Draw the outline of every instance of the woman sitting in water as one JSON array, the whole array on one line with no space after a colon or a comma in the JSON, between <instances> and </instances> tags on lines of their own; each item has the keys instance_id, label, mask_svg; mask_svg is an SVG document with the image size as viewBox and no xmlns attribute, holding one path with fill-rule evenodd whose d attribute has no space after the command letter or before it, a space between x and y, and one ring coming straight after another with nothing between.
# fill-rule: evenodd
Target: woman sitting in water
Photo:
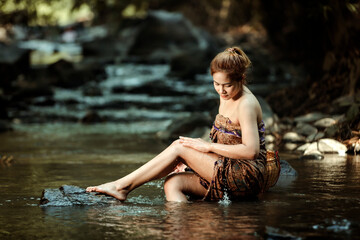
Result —
<instances>
[{"instance_id":1,"label":"woman sitting in water","mask_svg":"<svg viewBox=\"0 0 360 240\"><path fill-rule=\"evenodd\" d=\"M133 172L115 181L85 189L89 192L98 192L110 195L122 201L126 200L127 196L131 191L147 182L166 177L164 189L167 201L188 201L187 196L215 201L222 199L225 193L233 200L239 200L250 197L254 197L267 188L266 158L265 139L264 141L265 128L262 119L262 111L259 103L256 98L245 85L246 81L245 73L251 62L244 52L236 46L218 54L211 62L211 71L214 87L220 97L219 113L216 117L210 135L212 143L199 139L180 137L162 152L154 158ZM183 165L190 167L194 171L179 171Z\"/></svg>"}]
</instances>

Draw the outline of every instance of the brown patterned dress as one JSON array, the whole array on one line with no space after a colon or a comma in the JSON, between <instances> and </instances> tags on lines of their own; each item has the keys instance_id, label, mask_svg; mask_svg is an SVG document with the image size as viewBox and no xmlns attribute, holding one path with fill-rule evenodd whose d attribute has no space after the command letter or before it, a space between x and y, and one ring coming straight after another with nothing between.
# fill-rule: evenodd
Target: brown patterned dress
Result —
<instances>
[{"instance_id":1,"label":"brown patterned dress","mask_svg":"<svg viewBox=\"0 0 360 240\"><path fill-rule=\"evenodd\" d=\"M266 168L267 151L265 147L265 126L263 122L258 125L260 144L260 151L256 160L238 159L232 159L220 155L214 166L214 174L211 183L200 177L200 182L207 190L204 200L216 201L222 199L223 199L225 191L231 200L240 200L254 197L264 190L267 187L265 181L267 177ZM241 132L239 124L232 123L230 119L219 114L217 115L210 133L211 142L217 143L234 145L243 143L242 142Z\"/></svg>"}]
</instances>

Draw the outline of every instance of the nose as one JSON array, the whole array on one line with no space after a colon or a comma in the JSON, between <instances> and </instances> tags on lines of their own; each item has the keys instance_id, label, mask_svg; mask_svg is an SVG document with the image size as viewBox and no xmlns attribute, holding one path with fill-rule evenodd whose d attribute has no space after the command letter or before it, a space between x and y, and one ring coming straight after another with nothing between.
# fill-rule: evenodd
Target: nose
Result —
<instances>
[{"instance_id":1,"label":"nose","mask_svg":"<svg viewBox=\"0 0 360 240\"><path fill-rule=\"evenodd\" d=\"M225 93L225 91L224 86L220 85L220 91L221 93Z\"/></svg>"}]
</instances>

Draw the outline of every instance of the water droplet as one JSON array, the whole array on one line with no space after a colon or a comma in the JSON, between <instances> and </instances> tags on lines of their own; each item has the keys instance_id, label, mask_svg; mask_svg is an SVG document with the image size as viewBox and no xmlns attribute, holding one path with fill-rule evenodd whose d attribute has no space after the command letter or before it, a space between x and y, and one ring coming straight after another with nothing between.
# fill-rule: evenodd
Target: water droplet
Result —
<instances>
[{"instance_id":1,"label":"water droplet","mask_svg":"<svg viewBox=\"0 0 360 240\"><path fill-rule=\"evenodd\" d=\"M230 205L231 203L231 201L228 195L227 191L225 191L223 197L219 202L219 204L226 206Z\"/></svg>"}]
</instances>

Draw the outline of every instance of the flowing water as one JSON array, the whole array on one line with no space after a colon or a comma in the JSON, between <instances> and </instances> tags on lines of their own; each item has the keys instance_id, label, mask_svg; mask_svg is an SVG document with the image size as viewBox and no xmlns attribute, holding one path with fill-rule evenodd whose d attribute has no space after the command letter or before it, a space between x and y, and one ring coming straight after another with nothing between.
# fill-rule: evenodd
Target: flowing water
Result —
<instances>
[{"instance_id":1,"label":"flowing water","mask_svg":"<svg viewBox=\"0 0 360 240\"><path fill-rule=\"evenodd\" d=\"M279 239L360 239L360 156L346 156L328 155L322 160L299 160L298 156L284 152L280 154L281 158L288 161L298 172L298 178L281 178L275 187L255 201L243 202L232 202L227 199L216 202L169 203L164 200L163 180L148 183L132 192L125 203L117 203L107 206L67 207L40 207L39 202L43 189L71 185L83 187L114 180L132 171L161 151L166 146L155 139L156 132L166 129L173 120L180 116L189 116L201 102L216 98L209 78L200 76L195 82L184 83L167 77L168 66L148 66L125 64L119 66L108 66L106 70L108 75L107 79L90 88L100 89L100 95L86 96L82 87L78 89L55 89L55 105L35 104L25 111L14 110L8 114L13 118L29 119L14 125L15 131L0 134L0 155L14 156L14 161L0 163L0 239ZM149 95L141 91L138 87L150 82L156 84L165 79L161 84L164 89L175 90L179 93ZM94 110L107 121L103 123L88 125L77 123L89 109ZM37 103L46 102L44 98L37 98ZM43 120L54 119L54 124ZM128 93L136 88L136 93ZM205 111L201 106L197 111Z\"/></svg>"},{"instance_id":2,"label":"flowing water","mask_svg":"<svg viewBox=\"0 0 360 240\"><path fill-rule=\"evenodd\" d=\"M298 178L281 178L277 186L256 201L244 202L231 202L225 199L219 202L170 203L165 201L161 180L146 184L132 192L126 202L107 206L69 207L51 207L43 208L38 205L42 190L46 188L56 188L65 184L84 187L116 179L132 171L164 148L162 144L154 140L153 135L122 134L113 126L85 126L77 124L45 124L41 125L21 125L13 132L0 134L0 153L14 156L13 163L2 164L0 170L0 239L188 239L275 239L279 236L295 239L325 238L332 239L357 239L360 233L360 160L359 156L340 156L328 155L322 160L299 160L297 156L282 153L281 157L289 162L298 172ZM96 131L97 127L101 129L109 128L109 132Z\"/></svg>"}]
</instances>

